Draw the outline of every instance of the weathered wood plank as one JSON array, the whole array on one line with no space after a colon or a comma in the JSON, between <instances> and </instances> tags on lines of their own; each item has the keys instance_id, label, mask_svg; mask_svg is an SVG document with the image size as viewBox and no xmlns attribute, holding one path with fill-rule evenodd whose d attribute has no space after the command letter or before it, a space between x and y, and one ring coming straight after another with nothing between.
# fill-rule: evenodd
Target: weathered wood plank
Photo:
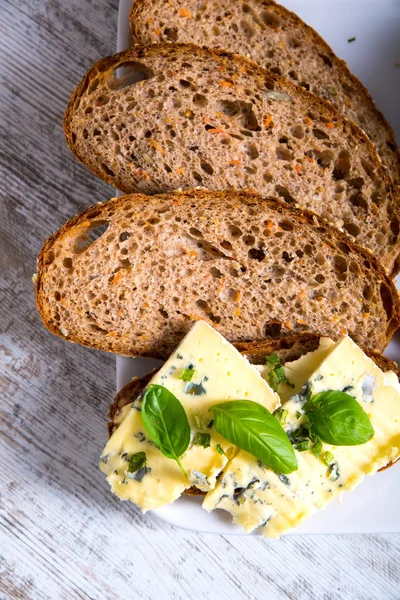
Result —
<instances>
[{"instance_id":1,"label":"weathered wood plank","mask_svg":"<svg viewBox=\"0 0 400 600\"><path fill-rule=\"evenodd\" d=\"M2 0L0 14L0 283L0 392L0 598L21 600L161 598L182 598L194 597L230 599L264 596L279 599L398 599L400 554L400 536L287 537L276 543L251 538L202 535L171 528L160 521L114 499L96 465L105 437L105 413L114 393L115 357L67 344L45 332L36 313L31 278L39 248L46 236L79 210L114 193L111 189L96 179L72 157L65 144L61 124L64 108L74 86L94 60L115 50L118 0L30 0Z\"/></svg>"}]
</instances>

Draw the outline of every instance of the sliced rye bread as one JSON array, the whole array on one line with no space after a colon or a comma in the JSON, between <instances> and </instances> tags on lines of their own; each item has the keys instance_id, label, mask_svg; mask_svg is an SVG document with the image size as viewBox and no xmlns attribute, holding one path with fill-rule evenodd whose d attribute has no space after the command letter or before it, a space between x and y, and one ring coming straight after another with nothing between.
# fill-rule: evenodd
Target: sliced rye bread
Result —
<instances>
[{"instance_id":1,"label":"sliced rye bread","mask_svg":"<svg viewBox=\"0 0 400 600\"><path fill-rule=\"evenodd\" d=\"M228 0L223 3L210 1L186 0L184 5L176 0L133 0L130 16L132 36L133 40L143 45L162 42L191 42L201 46L218 47L245 55L264 67L291 80L297 85L332 103L346 118L356 123L364 130L375 145L394 182L399 183L399 173L400 157L393 130L362 83L351 73L346 63L337 57L325 41L295 14L272 0Z\"/></svg>"},{"instance_id":2,"label":"sliced rye bread","mask_svg":"<svg viewBox=\"0 0 400 600\"><path fill-rule=\"evenodd\" d=\"M319 344L320 336L315 334L301 333L273 340L266 340L262 342L242 343L236 346L239 351L246 356L252 364L263 365L267 356L274 353L279 355L281 364L296 360L307 353L316 350ZM148 384L157 369L141 378L136 377L119 391L109 409L108 414L108 433L110 437L120 423L121 409L135 400ZM376 364L383 371L394 371L399 378L400 374L397 364L378 353L363 350ZM204 495L197 488L193 487L185 492L190 495ZM395 463L389 463L379 471L385 470Z\"/></svg>"},{"instance_id":3,"label":"sliced rye bread","mask_svg":"<svg viewBox=\"0 0 400 600\"><path fill-rule=\"evenodd\" d=\"M399 298L393 283L370 253L352 244L347 237L310 212L290 207L284 202L244 192L194 190L154 196L127 195L90 208L69 221L47 240L39 256L37 283L37 306L45 325L55 334L90 347L127 355L163 358L169 355L197 319L206 319L231 342L258 340L306 330L337 338L347 330L356 342L370 349L383 351L399 324Z\"/></svg>"},{"instance_id":4,"label":"sliced rye bread","mask_svg":"<svg viewBox=\"0 0 400 600\"><path fill-rule=\"evenodd\" d=\"M137 47L98 62L88 73L71 98L64 120L67 142L79 159L104 180L125 192L139 191L149 194L203 186L209 189L251 189L263 195L279 196L289 203L313 210L339 228L343 227L359 244L370 249L389 271L395 273L400 267L400 209L399 194L393 186L370 141L358 127L344 120L331 105L243 57L189 45L160 44L145 48ZM114 72L124 64L128 71L118 79ZM137 84L132 81L134 77L142 78Z\"/></svg>"}]
</instances>

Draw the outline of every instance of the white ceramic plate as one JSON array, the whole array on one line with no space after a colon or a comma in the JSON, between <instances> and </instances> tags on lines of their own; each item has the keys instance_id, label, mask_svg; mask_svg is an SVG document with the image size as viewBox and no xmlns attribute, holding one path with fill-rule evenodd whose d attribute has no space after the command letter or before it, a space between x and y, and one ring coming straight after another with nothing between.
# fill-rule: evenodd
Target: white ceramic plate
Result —
<instances>
[{"instance_id":1,"label":"white ceramic plate","mask_svg":"<svg viewBox=\"0 0 400 600\"><path fill-rule=\"evenodd\" d=\"M347 61L351 69L369 89L378 105L384 112L394 128L400 142L400 113L399 109L400 85L400 59L400 4L399 0L308 0L281 0L282 4L294 11L321 34L339 56ZM345 493L343 504L334 501L325 511L321 511L292 533L298 534L357 533L379 533L400 532L400 512L398 508L398 498L400 494L400 465L378 474L374 477L369 477L351 494ZM180 499L173 504L154 511L161 519L175 526L196 531L225 534L243 534L243 530L232 524L230 515L221 509L208 514L201 507L201 498L186 497ZM117 391L134 377L143 375L162 362L152 360L117 357ZM131 0L121 0L118 25L118 50L124 50L129 44L128 16ZM386 355L400 363L400 335L388 347ZM357 41L350 43L346 40L354 37Z\"/></svg>"}]
</instances>

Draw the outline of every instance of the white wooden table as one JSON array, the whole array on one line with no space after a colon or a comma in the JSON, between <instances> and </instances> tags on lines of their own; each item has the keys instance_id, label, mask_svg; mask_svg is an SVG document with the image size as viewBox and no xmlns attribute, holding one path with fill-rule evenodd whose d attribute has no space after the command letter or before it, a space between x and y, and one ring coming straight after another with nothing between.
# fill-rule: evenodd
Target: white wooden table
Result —
<instances>
[{"instance_id":1,"label":"white wooden table","mask_svg":"<svg viewBox=\"0 0 400 600\"><path fill-rule=\"evenodd\" d=\"M112 190L97 180L71 156L64 143L61 120L71 90L94 60L115 51L118 0L0 0L0 335L0 596L1 600L114 599L258 598L299 600L400 599L400 535L349 536L289 536L275 543L254 538L202 535L171 528L150 516L143 517L133 506L116 502L96 464L105 438L105 415L115 389L115 357L74 346L46 333L36 313L31 279L39 246L48 235L79 210L112 194Z\"/></svg>"}]
</instances>

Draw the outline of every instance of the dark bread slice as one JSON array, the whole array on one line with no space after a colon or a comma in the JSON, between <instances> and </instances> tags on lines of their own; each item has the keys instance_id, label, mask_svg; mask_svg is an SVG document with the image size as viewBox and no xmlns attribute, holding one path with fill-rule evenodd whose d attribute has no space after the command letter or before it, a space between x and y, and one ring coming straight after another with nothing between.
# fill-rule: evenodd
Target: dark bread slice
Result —
<instances>
[{"instance_id":1,"label":"dark bread slice","mask_svg":"<svg viewBox=\"0 0 400 600\"><path fill-rule=\"evenodd\" d=\"M394 188L371 142L359 128L343 119L331 105L241 56L189 45L161 44L145 48L138 47L100 61L90 70L71 98L64 120L65 133L71 150L96 174L125 193L139 191L150 194L200 186L212 189L237 189L250 188L263 195L279 196L289 203L313 210L337 227L343 228L361 245L370 249L390 272L400 269L400 214L399 194ZM127 67L128 73L120 74L122 64Z\"/></svg>"},{"instance_id":2,"label":"dark bread slice","mask_svg":"<svg viewBox=\"0 0 400 600\"><path fill-rule=\"evenodd\" d=\"M193 190L156 196L128 195L92 207L69 221L47 240L39 256L37 283L37 306L45 325L55 334L90 347L122 354L162 358L169 355L197 319L206 319L231 342L258 340L306 330L334 337L348 331L356 342L370 349L383 350L399 324L399 298L393 283L370 253L352 244L347 236L332 227L312 213L293 208L280 201L245 192Z\"/></svg>"},{"instance_id":3,"label":"dark bread slice","mask_svg":"<svg viewBox=\"0 0 400 600\"><path fill-rule=\"evenodd\" d=\"M302 333L274 339L266 340L260 343L256 342L235 344L238 350L247 357L252 364L261 365L265 364L266 356L275 353L279 355L281 364L296 360L307 353L316 350L319 345L320 336L315 334ZM156 370L141 378L135 378L121 389L116 396L108 411L108 433L110 437L119 424L119 416L122 408L136 399L141 392L148 384ZM383 372L393 370L400 379L400 373L397 364L380 354L366 350L363 350ZM205 495L193 486L185 492L191 495ZM389 463L379 471L383 471L395 463Z\"/></svg>"},{"instance_id":4,"label":"dark bread slice","mask_svg":"<svg viewBox=\"0 0 400 600\"><path fill-rule=\"evenodd\" d=\"M295 14L272 0L228 0L221 2L186 0L182 11L182 3L176 0L133 0L130 16L132 36L137 43L146 44L164 42L191 42L202 46L219 47L231 52L236 52L247 56L259 64L291 80L297 85L332 103L344 117L356 123L365 131L376 147L393 180L398 184L400 157L393 130L362 83L351 73L346 63L337 57L317 32L305 23Z\"/></svg>"}]
</instances>

